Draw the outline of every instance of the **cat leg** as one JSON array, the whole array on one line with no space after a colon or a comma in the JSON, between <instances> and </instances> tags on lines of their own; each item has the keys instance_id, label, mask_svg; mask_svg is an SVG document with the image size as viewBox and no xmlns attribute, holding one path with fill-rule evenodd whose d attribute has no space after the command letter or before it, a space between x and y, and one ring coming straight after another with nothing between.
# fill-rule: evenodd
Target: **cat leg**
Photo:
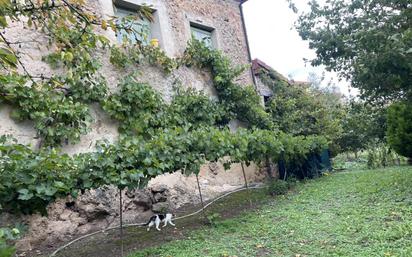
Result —
<instances>
[{"instance_id":1,"label":"cat leg","mask_svg":"<svg viewBox=\"0 0 412 257\"><path fill-rule=\"evenodd\" d=\"M167 227L166 226L168 222L168 219L166 219L165 218L163 227Z\"/></svg>"},{"instance_id":2,"label":"cat leg","mask_svg":"<svg viewBox=\"0 0 412 257\"><path fill-rule=\"evenodd\" d=\"M170 218L169 223L170 225L175 226L175 225Z\"/></svg>"},{"instance_id":3,"label":"cat leg","mask_svg":"<svg viewBox=\"0 0 412 257\"><path fill-rule=\"evenodd\" d=\"M152 220L148 225L147 231L150 231L150 229L154 224L154 223Z\"/></svg>"},{"instance_id":4,"label":"cat leg","mask_svg":"<svg viewBox=\"0 0 412 257\"><path fill-rule=\"evenodd\" d=\"M155 222L156 224L156 229L159 231L161 231L160 227L159 229L160 222L161 222L159 217L158 217Z\"/></svg>"}]
</instances>

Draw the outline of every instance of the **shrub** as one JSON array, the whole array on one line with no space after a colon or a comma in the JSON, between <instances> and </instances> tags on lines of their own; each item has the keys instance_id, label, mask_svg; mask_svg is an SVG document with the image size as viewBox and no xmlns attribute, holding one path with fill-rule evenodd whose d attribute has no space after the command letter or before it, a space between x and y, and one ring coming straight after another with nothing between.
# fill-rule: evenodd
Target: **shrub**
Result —
<instances>
[{"instance_id":1,"label":"shrub","mask_svg":"<svg viewBox=\"0 0 412 257\"><path fill-rule=\"evenodd\" d=\"M7 245L8 241L14 240L19 238L20 234L20 231L16 228L11 229L9 228L0 228L0 257L10 257L14 256L15 252L15 247L13 246Z\"/></svg>"},{"instance_id":2,"label":"shrub","mask_svg":"<svg viewBox=\"0 0 412 257\"><path fill-rule=\"evenodd\" d=\"M5 257L10 257L14 256L15 252L15 248L11 246L8 246L4 240L0 239L0 256Z\"/></svg>"},{"instance_id":3,"label":"shrub","mask_svg":"<svg viewBox=\"0 0 412 257\"><path fill-rule=\"evenodd\" d=\"M371 147L368 151L367 160L367 164L368 168L372 169L377 168L391 166L396 165L400 165L406 162L405 158L399 155L395 152L391 148L384 144L380 144L382 145L378 145Z\"/></svg>"},{"instance_id":4,"label":"shrub","mask_svg":"<svg viewBox=\"0 0 412 257\"><path fill-rule=\"evenodd\" d=\"M387 134L389 143L394 150L401 155L412 159L412 103L398 102L389 107L388 112L388 129Z\"/></svg>"},{"instance_id":5,"label":"shrub","mask_svg":"<svg viewBox=\"0 0 412 257\"><path fill-rule=\"evenodd\" d=\"M346 170L366 169L367 167L368 160L368 156L367 152L360 152L357 157L352 155L350 154L352 153L343 153L338 155L334 158L333 159L333 168L335 171Z\"/></svg>"},{"instance_id":6,"label":"shrub","mask_svg":"<svg viewBox=\"0 0 412 257\"><path fill-rule=\"evenodd\" d=\"M279 195L283 195L287 193L289 188L289 186L287 182L283 180L273 180L268 183L268 193L273 196Z\"/></svg>"},{"instance_id":7,"label":"shrub","mask_svg":"<svg viewBox=\"0 0 412 257\"><path fill-rule=\"evenodd\" d=\"M292 176L287 177L287 181L286 179L288 186L289 189L296 185L299 181L297 177L292 175Z\"/></svg>"},{"instance_id":8,"label":"shrub","mask_svg":"<svg viewBox=\"0 0 412 257\"><path fill-rule=\"evenodd\" d=\"M208 215L207 214L207 219L208 223L212 226L217 226L217 225L219 221L220 219L221 221L221 215L218 213L212 213Z\"/></svg>"}]
</instances>

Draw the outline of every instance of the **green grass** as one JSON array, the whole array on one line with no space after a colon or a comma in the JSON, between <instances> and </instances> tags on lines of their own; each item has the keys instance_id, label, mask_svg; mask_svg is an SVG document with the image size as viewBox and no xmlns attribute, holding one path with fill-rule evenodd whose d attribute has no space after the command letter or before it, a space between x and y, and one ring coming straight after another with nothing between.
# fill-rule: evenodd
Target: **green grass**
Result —
<instances>
[{"instance_id":1,"label":"green grass","mask_svg":"<svg viewBox=\"0 0 412 257\"><path fill-rule=\"evenodd\" d=\"M307 182L298 184L294 192L282 198L277 198L253 212L248 213L236 218L218 222L215 226L191 232L188 238L171 242L154 248L150 248L134 253L129 257L152 256L171 256L175 257L212 256L329 256L412 256L412 167L400 167L387 169L358 171L335 174Z\"/></svg>"}]
</instances>

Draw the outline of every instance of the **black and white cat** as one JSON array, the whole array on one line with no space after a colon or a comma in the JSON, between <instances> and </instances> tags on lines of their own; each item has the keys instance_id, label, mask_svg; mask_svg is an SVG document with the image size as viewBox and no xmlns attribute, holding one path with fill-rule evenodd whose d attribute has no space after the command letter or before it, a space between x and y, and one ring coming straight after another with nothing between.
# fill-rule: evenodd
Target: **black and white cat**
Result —
<instances>
[{"instance_id":1,"label":"black and white cat","mask_svg":"<svg viewBox=\"0 0 412 257\"><path fill-rule=\"evenodd\" d=\"M151 227L155 225L157 230L160 231L160 230L159 226L161 222L165 222L164 223L163 227L165 227L168 223L173 226L176 224L172 223L172 219L174 216L174 215L170 213L165 213L167 214L157 214L152 216L146 224L147 227L148 225L147 231L149 231Z\"/></svg>"}]
</instances>

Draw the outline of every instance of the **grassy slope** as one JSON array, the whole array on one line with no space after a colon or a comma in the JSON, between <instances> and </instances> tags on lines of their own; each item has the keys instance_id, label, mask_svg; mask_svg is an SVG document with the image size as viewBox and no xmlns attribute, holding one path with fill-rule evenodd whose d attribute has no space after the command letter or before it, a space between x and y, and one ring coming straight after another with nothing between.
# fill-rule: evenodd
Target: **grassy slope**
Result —
<instances>
[{"instance_id":1,"label":"grassy slope","mask_svg":"<svg viewBox=\"0 0 412 257\"><path fill-rule=\"evenodd\" d=\"M143 256L171 256L175 257L206 256L342 256L412 256L412 167L402 167L383 170L361 171L335 174L305 183L298 184L296 188L297 192L263 206L258 210L234 219L223 221L214 227L196 231L191 234L189 239L172 242L156 248L150 248L136 253L130 256L136 257Z\"/></svg>"}]
</instances>

